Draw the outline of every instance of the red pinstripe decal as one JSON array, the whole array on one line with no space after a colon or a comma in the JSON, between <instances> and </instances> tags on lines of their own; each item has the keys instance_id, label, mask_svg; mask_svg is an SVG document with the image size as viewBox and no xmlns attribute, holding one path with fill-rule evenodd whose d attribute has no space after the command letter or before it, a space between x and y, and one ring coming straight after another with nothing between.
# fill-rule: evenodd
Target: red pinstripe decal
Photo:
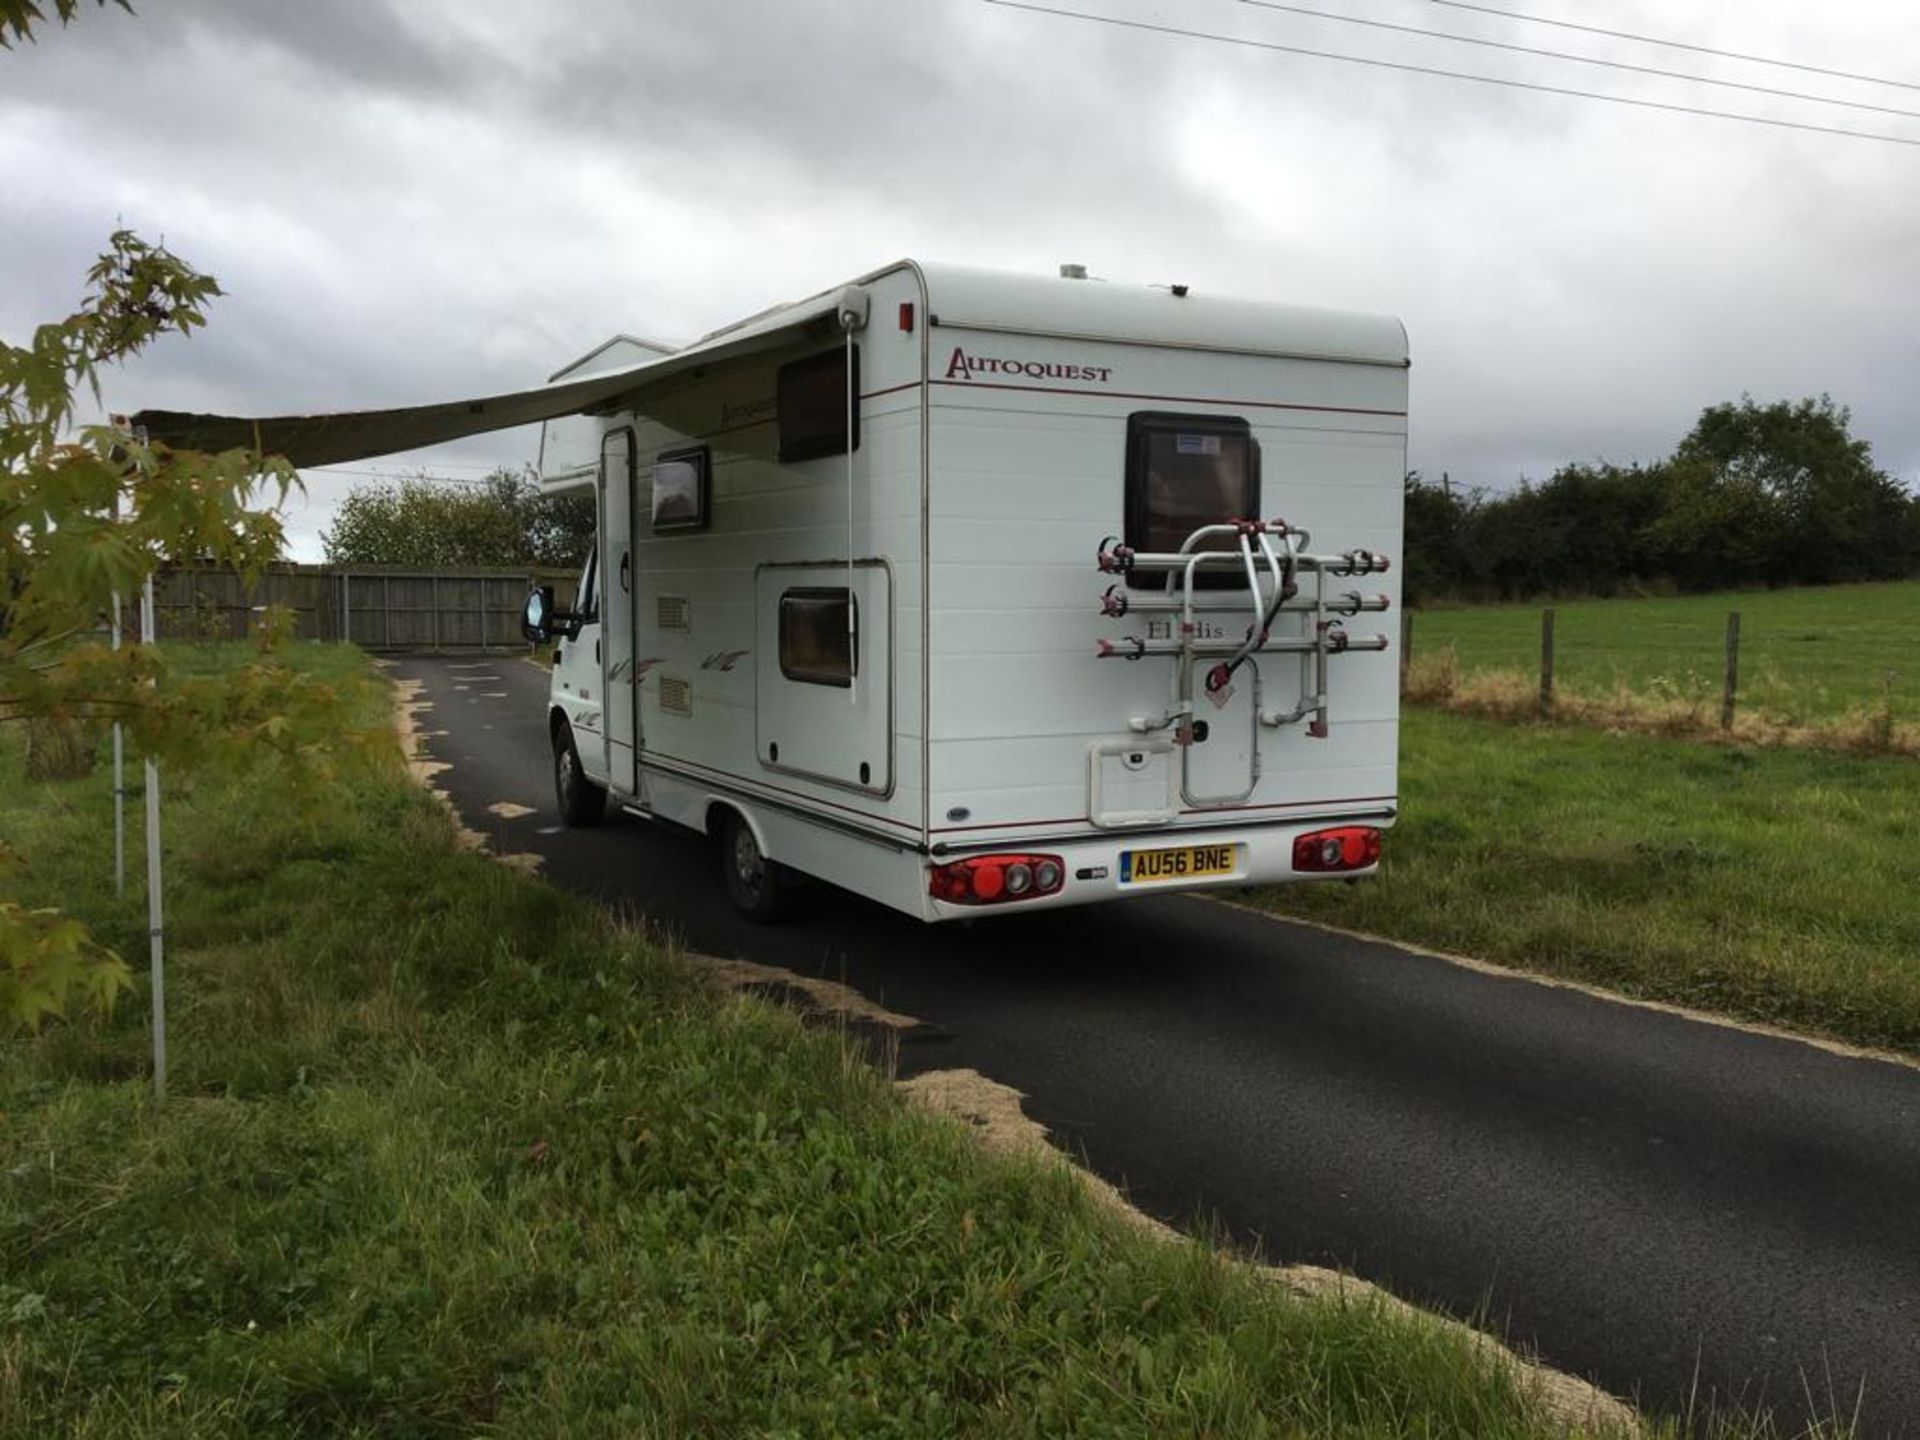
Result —
<instances>
[{"instance_id":1,"label":"red pinstripe decal","mask_svg":"<svg viewBox=\"0 0 1920 1440\"><path fill-rule=\"evenodd\" d=\"M1397 796L1376 796L1294 802L1268 802L1264 804L1209 807L1183 810L1178 813L1185 816L1243 812L1254 810L1283 810L1297 808L1316 808L1378 803L1397 802ZM1027 820L976 825L934 827L933 833L952 833L1041 827L1085 823L1089 817L1080 815L1073 817ZM1101 834L1121 832L1100 831Z\"/></svg>"},{"instance_id":2,"label":"red pinstripe decal","mask_svg":"<svg viewBox=\"0 0 1920 1440\"><path fill-rule=\"evenodd\" d=\"M672 756L650 748L641 752L641 763L644 768L651 757L753 787L805 801L810 804L837 810L905 830L914 835L921 833L917 825L825 799L809 793L788 788L754 777L749 777L681 757Z\"/></svg>"},{"instance_id":3,"label":"red pinstripe decal","mask_svg":"<svg viewBox=\"0 0 1920 1440\"><path fill-rule=\"evenodd\" d=\"M1347 414L1397 418L1406 418L1408 411L1247 400L1080 389L1076 388L1006 384L994 382L931 380L929 384L972 390L996 390L1106 398L1322 413Z\"/></svg>"}]
</instances>

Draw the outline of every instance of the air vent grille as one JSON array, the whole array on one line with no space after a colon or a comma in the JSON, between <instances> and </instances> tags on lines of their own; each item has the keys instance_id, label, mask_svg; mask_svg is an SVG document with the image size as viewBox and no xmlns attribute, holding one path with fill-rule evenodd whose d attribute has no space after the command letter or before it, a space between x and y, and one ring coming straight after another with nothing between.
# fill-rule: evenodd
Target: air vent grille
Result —
<instances>
[{"instance_id":1,"label":"air vent grille","mask_svg":"<svg viewBox=\"0 0 1920 1440\"><path fill-rule=\"evenodd\" d=\"M659 683L659 697L661 710L666 713L688 716L692 713L692 691L690 682L684 679L662 676Z\"/></svg>"},{"instance_id":2,"label":"air vent grille","mask_svg":"<svg viewBox=\"0 0 1920 1440\"><path fill-rule=\"evenodd\" d=\"M660 630L686 632L690 630L690 602L686 597L661 595L657 599L657 625Z\"/></svg>"}]
</instances>

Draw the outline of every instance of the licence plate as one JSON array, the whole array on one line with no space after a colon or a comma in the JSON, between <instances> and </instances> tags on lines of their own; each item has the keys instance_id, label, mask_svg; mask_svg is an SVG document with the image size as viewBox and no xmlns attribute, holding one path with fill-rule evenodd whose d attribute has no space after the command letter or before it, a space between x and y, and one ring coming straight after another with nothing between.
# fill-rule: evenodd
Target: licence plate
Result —
<instances>
[{"instance_id":1,"label":"licence plate","mask_svg":"<svg viewBox=\"0 0 1920 1440\"><path fill-rule=\"evenodd\" d=\"M1119 858L1119 883L1127 885L1200 878L1232 874L1236 864L1235 846L1230 844L1123 851Z\"/></svg>"}]
</instances>

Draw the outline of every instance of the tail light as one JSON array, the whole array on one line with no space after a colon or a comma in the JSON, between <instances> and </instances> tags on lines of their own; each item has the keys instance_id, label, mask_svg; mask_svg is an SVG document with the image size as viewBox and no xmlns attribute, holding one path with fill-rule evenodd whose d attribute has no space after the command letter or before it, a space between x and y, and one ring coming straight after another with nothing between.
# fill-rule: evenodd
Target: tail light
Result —
<instances>
[{"instance_id":1,"label":"tail light","mask_svg":"<svg viewBox=\"0 0 1920 1440\"><path fill-rule=\"evenodd\" d=\"M1296 837L1293 846L1293 869L1306 872L1338 872L1364 869L1378 863L1381 853L1382 832L1372 827L1348 826L1315 831Z\"/></svg>"},{"instance_id":2,"label":"tail light","mask_svg":"<svg viewBox=\"0 0 1920 1440\"><path fill-rule=\"evenodd\" d=\"M928 893L934 898L951 904L990 905L1043 897L1059 892L1064 880L1064 867L1059 856L1038 854L1002 854L970 857L930 868Z\"/></svg>"}]
</instances>

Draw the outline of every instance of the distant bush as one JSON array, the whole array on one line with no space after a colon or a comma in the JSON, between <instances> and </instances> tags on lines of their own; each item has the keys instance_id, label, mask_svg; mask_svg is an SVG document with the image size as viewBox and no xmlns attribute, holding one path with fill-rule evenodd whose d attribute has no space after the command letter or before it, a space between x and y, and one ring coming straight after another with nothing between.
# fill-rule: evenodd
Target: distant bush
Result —
<instances>
[{"instance_id":1,"label":"distant bush","mask_svg":"<svg viewBox=\"0 0 1920 1440\"><path fill-rule=\"evenodd\" d=\"M1415 472L1406 477L1407 581L1410 602L1439 598L1522 599L1546 593L1608 595L1640 591L1685 591L1906 578L1920 573L1920 501L1873 463L1869 445L1849 434L1850 413L1826 397L1759 405L1751 399L1708 408L1669 459L1649 466L1567 465L1545 482L1500 495L1432 483Z\"/></svg>"}]
</instances>

